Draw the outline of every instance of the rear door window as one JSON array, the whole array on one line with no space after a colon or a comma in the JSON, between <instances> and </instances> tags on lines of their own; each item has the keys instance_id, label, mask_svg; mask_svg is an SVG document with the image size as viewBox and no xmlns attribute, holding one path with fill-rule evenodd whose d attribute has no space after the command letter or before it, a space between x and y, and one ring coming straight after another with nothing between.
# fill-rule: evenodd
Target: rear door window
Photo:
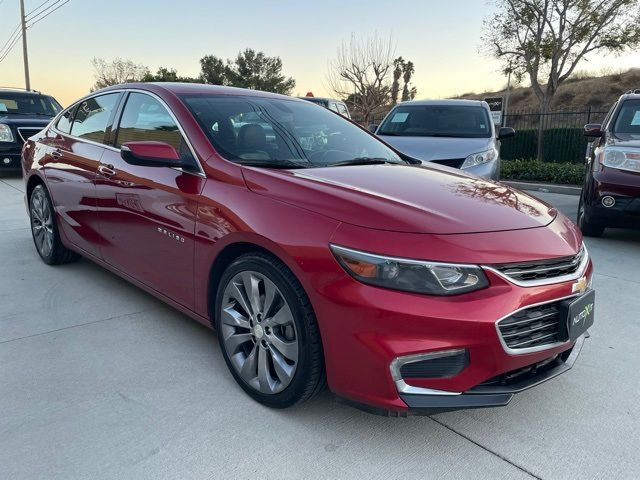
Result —
<instances>
[{"instance_id":1,"label":"rear door window","mask_svg":"<svg viewBox=\"0 0 640 480\"><path fill-rule=\"evenodd\" d=\"M120 95L120 93L113 93L90 98L83 101L78 105L71 129L71 135L80 138L89 140L100 143L104 143L105 132Z\"/></svg>"}]
</instances>

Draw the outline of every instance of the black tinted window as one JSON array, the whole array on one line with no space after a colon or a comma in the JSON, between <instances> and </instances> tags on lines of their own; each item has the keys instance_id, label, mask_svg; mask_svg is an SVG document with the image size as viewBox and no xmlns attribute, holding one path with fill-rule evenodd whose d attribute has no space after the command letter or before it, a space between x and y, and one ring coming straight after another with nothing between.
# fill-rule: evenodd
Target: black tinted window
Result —
<instances>
[{"instance_id":1,"label":"black tinted window","mask_svg":"<svg viewBox=\"0 0 640 480\"><path fill-rule=\"evenodd\" d=\"M96 142L102 143L104 139L105 131L120 94L118 93L113 93L90 98L81 102L77 107L71 130L71 135Z\"/></svg>"},{"instance_id":2,"label":"black tinted window","mask_svg":"<svg viewBox=\"0 0 640 480\"><path fill-rule=\"evenodd\" d=\"M623 104L616 118L613 132L617 134L625 134L640 135L640 100L626 100Z\"/></svg>"},{"instance_id":3,"label":"black tinted window","mask_svg":"<svg viewBox=\"0 0 640 480\"><path fill-rule=\"evenodd\" d=\"M382 135L415 136L456 137L471 138L491 137L491 121L485 108L478 106L450 105L407 105L397 107L387 116L377 132Z\"/></svg>"},{"instance_id":4,"label":"black tinted window","mask_svg":"<svg viewBox=\"0 0 640 480\"><path fill-rule=\"evenodd\" d=\"M73 114L74 108L71 108L64 113L59 119L56 125L57 129L64 133L70 133L71 125L73 118Z\"/></svg>"}]
</instances>

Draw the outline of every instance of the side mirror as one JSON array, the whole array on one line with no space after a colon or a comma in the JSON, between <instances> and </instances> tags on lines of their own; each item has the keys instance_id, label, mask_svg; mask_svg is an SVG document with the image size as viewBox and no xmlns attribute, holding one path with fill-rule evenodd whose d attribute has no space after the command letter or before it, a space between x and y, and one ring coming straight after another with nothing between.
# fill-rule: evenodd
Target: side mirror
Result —
<instances>
[{"instance_id":1,"label":"side mirror","mask_svg":"<svg viewBox=\"0 0 640 480\"><path fill-rule=\"evenodd\" d=\"M165 142L151 141L136 141L124 143L121 147L121 156L126 163L133 165L155 167L182 167L183 163L180 156L174 147Z\"/></svg>"},{"instance_id":2,"label":"side mirror","mask_svg":"<svg viewBox=\"0 0 640 480\"><path fill-rule=\"evenodd\" d=\"M513 137L515 136L515 131L513 128L509 127L501 127L499 130L497 137L499 141L500 140Z\"/></svg>"},{"instance_id":3,"label":"side mirror","mask_svg":"<svg viewBox=\"0 0 640 480\"><path fill-rule=\"evenodd\" d=\"M371 133L375 133L379 125L377 124L370 124L368 125L368 129Z\"/></svg>"},{"instance_id":4,"label":"side mirror","mask_svg":"<svg viewBox=\"0 0 640 480\"><path fill-rule=\"evenodd\" d=\"M602 130L602 125L600 124L588 124L584 126L584 136L589 137L601 137L603 133Z\"/></svg>"}]
</instances>

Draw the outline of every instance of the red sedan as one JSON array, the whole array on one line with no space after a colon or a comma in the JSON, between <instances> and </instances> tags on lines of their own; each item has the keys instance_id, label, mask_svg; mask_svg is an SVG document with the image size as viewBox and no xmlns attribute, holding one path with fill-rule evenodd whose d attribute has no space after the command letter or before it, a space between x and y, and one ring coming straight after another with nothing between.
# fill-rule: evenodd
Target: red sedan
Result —
<instances>
[{"instance_id":1,"label":"red sedan","mask_svg":"<svg viewBox=\"0 0 640 480\"><path fill-rule=\"evenodd\" d=\"M287 407L309 399L326 385L341 399L379 413L398 415L508 404L513 395L570 369L579 353L593 317L592 265L578 228L555 209L511 188L435 164L420 166L342 116L301 99L205 84L124 84L95 92L60 113L48 127L25 143L22 162L34 243L43 262L55 265L86 257L155 295L196 320L217 330L224 359L238 384L255 400L272 407Z\"/></svg>"}]
</instances>

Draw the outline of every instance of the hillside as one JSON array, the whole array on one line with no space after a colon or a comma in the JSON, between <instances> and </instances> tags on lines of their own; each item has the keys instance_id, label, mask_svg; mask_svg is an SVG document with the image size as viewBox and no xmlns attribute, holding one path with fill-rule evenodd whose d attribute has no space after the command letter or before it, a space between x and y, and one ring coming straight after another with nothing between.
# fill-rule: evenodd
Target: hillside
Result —
<instances>
[{"instance_id":1,"label":"hillside","mask_svg":"<svg viewBox=\"0 0 640 480\"><path fill-rule=\"evenodd\" d=\"M602 76L593 76L581 74L569 79L561 85L552 102L551 110L566 110L574 108L583 108L590 105L593 109L600 110L607 109L623 93L629 90L640 88L640 68L634 68L625 72ZM510 112L533 110L538 110L538 100L530 87L521 87L510 90L509 108ZM468 93L455 98L474 99L506 95L504 89L503 91L485 92L477 94L473 93Z\"/></svg>"}]
</instances>

